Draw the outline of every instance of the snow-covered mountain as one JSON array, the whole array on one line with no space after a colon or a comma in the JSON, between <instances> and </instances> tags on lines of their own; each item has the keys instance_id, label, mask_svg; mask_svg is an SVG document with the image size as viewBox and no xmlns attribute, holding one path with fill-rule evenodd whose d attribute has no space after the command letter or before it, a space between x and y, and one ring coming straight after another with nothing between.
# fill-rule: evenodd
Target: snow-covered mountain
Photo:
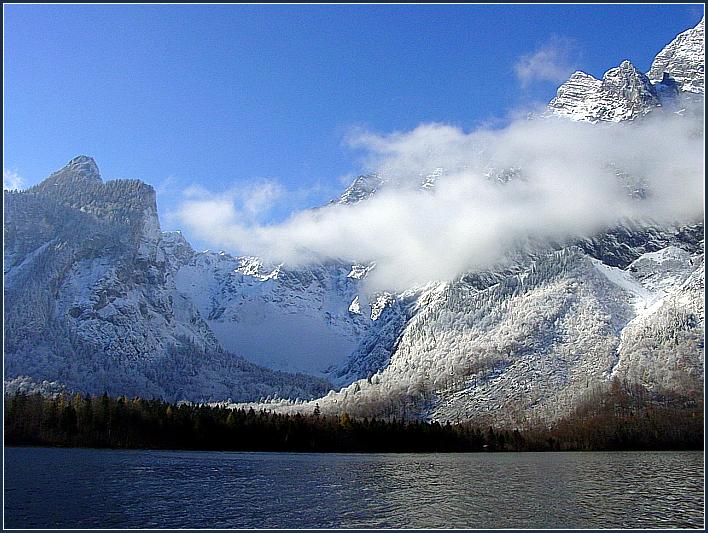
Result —
<instances>
[{"instance_id":1,"label":"snow-covered mountain","mask_svg":"<svg viewBox=\"0 0 708 533\"><path fill-rule=\"evenodd\" d=\"M226 352L191 300L177 289L175 276L195 253L179 233L161 233L153 188L137 180L102 181L94 160L81 155L38 185L22 192L5 192L4 259L5 384L27 386L33 383L52 383L80 391L162 397L174 400L252 399L279 394L307 397L327 389L328 382L312 377L274 372Z\"/></svg>"},{"instance_id":2,"label":"snow-covered mountain","mask_svg":"<svg viewBox=\"0 0 708 533\"><path fill-rule=\"evenodd\" d=\"M354 204L367 199L374 195L381 187L385 183L385 179L377 173L357 177L353 182L342 194L338 200L332 202L339 204Z\"/></svg>"},{"instance_id":3,"label":"snow-covered mountain","mask_svg":"<svg viewBox=\"0 0 708 533\"><path fill-rule=\"evenodd\" d=\"M648 73L644 74L628 61L624 61L618 66L607 71L601 80L581 71L576 72L560 86L555 97L548 105L548 114L587 122L633 120L661 107L679 108L682 99L704 93L704 18L697 26L680 34L656 56Z\"/></svg>"},{"instance_id":4,"label":"snow-covered mountain","mask_svg":"<svg viewBox=\"0 0 708 533\"><path fill-rule=\"evenodd\" d=\"M444 420L484 419L515 425L531 418L549 419L567 413L578 401L616 377L657 390L702 390L704 310L704 231L702 220L668 226L635 219L586 239L559 243L538 243L517 253L502 269L468 273L451 282L434 282L397 293L369 291L365 278L375 265L332 262L295 268L217 252L195 252L179 232L161 232L152 187L136 180L103 181L94 160L81 155L31 190L4 193L5 388L67 389L203 401L257 401L268 396L312 401L269 403L275 409L309 411L318 403L323 412L420 416ZM588 122L634 120L656 110L679 110L684 98L703 98L703 21L680 35L660 52L647 75L626 61L599 80L578 71L559 89L546 114ZM383 173L361 176L333 203L344 206L363 202L397 183ZM413 184L421 190L433 189L446 172L439 168ZM513 169L491 169L488 175L502 186L520 174ZM645 192L628 177L620 175L640 201Z\"/></svg>"},{"instance_id":5,"label":"snow-covered mountain","mask_svg":"<svg viewBox=\"0 0 708 533\"><path fill-rule=\"evenodd\" d=\"M432 284L420 292L386 365L372 375L310 404L270 406L288 411L313 409L316 402L324 412L346 411L357 415L426 416L441 420L481 420L502 424L517 425L533 419L548 419L568 413L573 406L616 376L660 392L671 390L685 392L702 390L703 368L704 299L703 294L704 264L702 239L689 244L680 237L688 228L677 229L675 233L666 232L656 251L646 252L623 241L619 247L636 258L622 268L611 265L618 256L612 253L607 261L584 250L588 242L548 252L519 267L520 272L483 283L472 275L450 283ZM702 234L704 228L699 224L692 229Z\"/></svg>"},{"instance_id":6,"label":"snow-covered mountain","mask_svg":"<svg viewBox=\"0 0 708 533\"><path fill-rule=\"evenodd\" d=\"M384 172L373 173L357 177L338 199L330 201L330 204L347 205L353 205L370 198L380 191L392 188L400 189L404 187L414 188L421 191L432 190L435 186L436 181L444 174L444 168L436 168L432 173L421 173L413 180L407 180L404 182L391 176Z\"/></svg>"},{"instance_id":7,"label":"snow-covered mountain","mask_svg":"<svg viewBox=\"0 0 708 533\"><path fill-rule=\"evenodd\" d=\"M302 371L315 375L324 375L327 370L343 362L356 347L363 335L375 326L368 297L362 289L359 265L323 264L294 270L278 266L265 268L259 259L251 257L236 258L224 253L203 252L194 256L176 273L176 288L192 302L222 346L233 353L248 354L249 359L267 367L289 371Z\"/></svg>"},{"instance_id":8,"label":"snow-covered mountain","mask_svg":"<svg viewBox=\"0 0 708 533\"><path fill-rule=\"evenodd\" d=\"M553 114L577 120L594 121L604 120L609 121L617 121L630 120L647 113L653 108L661 105L659 95L660 91L650 82L646 75L640 72L628 61L623 61L620 66L607 71L601 81L581 71L575 72L558 90L557 95L550 103L548 107ZM668 79L661 82L666 88L662 92L670 90L672 82Z\"/></svg>"},{"instance_id":9,"label":"snow-covered mountain","mask_svg":"<svg viewBox=\"0 0 708 533\"><path fill-rule=\"evenodd\" d=\"M455 282L435 284L419 289L407 307L406 322L377 372L315 402L293 405L283 402L269 406L274 409L308 411L318 404L323 412L345 411L361 415L423 416L442 420L488 420L493 423L516 425L535 419L549 420L568 413L578 402L606 386L616 377L661 393L702 391L704 372L704 230L702 222L667 227L636 219L623 225L574 243L549 243L522 254L505 270L465 275ZM599 80L578 72L558 90L558 96L548 105L548 115L589 122L634 120L648 113L665 110L680 112L687 99L702 98L703 22L682 34L659 54L649 78L626 61ZM635 179L617 172L631 195L640 201L647 193ZM502 183L518 178L513 170L489 172Z\"/></svg>"},{"instance_id":10,"label":"snow-covered mountain","mask_svg":"<svg viewBox=\"0 0 708 533\"><path fill-rule=\"evenodd\" d=\"M704 17L697 26L680 34L656 56L647 75L652 83L660 83L667 74L677 83L681 91L693 93L704 94L704 71L705 53L704 30Z\"/></svg>"}]
</instances>

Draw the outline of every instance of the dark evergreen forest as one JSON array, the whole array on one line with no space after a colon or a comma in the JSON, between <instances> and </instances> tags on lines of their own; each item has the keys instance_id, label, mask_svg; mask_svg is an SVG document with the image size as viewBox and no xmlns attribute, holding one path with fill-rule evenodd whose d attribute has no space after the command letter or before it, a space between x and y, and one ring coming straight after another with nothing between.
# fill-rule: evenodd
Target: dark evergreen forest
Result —
<instances>
[{"instance_id":1,"label":"dark evergreen forest","mask_svg":"<svg viewBox=\"0 0 708 533\"><path fill-rule=\"evenodd\" d=\"M182 403L175 405L158 400L100 397L83 395L46 397L38 394L19 394L5 397L5 445L22 445L162 449L321 452L445 452L599 450L658 450L703 449L703 398L648 398L641 388L621 387L615 384L608 392L587 402L568 417L549 427L530 427L519 429L500 429L467 423L461 424L351 417L345 413L335 417L320 414L318 409L311 415L288 415L269 412Z\"/></svg>"}]
</instances>

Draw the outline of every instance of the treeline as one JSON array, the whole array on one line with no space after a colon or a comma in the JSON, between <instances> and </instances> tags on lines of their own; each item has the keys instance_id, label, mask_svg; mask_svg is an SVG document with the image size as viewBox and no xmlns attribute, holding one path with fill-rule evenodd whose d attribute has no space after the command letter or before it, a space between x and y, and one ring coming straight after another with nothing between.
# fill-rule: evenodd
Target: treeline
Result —
<instances>
[{"instance_id":1,"label":"treeline","mask_svg":"<svg viewBox=\"0 0 708 533\"><path fill-rule=\"evenodd\" d=\"M472 424L459 424L367 418L355 419L345 413L340 416L285 414L211 406L186 404L173 405L157 400L61 395L50 397L18 393L5 398L5 444L10 445L32 445L124 448L254 451L340 452L445 452L662 449L703 449L703 401L685 399L680 401L648 402L625 390L612 390L600 402L580 408L570 417L549 428L528 428L522 431L478 427Z\"/></svg>"},{"instance_id":2,"label":"treeline","mask_svg":"<svg viewBox=\"0 0 708 533\"><path fill-rule=\"evenodd\" d=\"M558 422L547 431L554 444L554 449L567 450L677 450L681 449L702 450L704 446L704 404L702 391L681 395L669 392L661 393L651 392L639 385L624 383L614 380L606 392L588 400L575 409L572 414Z\"/></svg>"},{"instance_id":3,"label":"treeline","mask_svg":"<svg viewBox=\"0 0 708 533\"><path fill-rule=\"evenodd\" d=\"M476 451L485 449L484 445L491 442L496 449L498 431L485 433L471 428L434 423L353 419L346 414L340 416L275 414L270 412L188 404L175 405L156 400L99 397L59 395L53 398L37 395L16 394L5 398L5 441L7 445L34 445L124 448L326 452L373 452Z\"/></svg>"}]
</instances>

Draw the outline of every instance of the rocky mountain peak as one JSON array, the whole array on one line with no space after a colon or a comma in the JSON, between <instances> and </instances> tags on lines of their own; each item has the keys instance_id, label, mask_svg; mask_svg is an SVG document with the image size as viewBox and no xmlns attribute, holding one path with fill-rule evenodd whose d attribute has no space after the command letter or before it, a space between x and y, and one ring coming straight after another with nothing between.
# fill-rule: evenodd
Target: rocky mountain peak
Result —
<instances>
[{"instance_id":1,"label":"rocky mountain peak","mask_svg":"<svg viewBox=\"0 0 708 533\"><path fill-rule=\"evenodd\" d=\"M615 80L620 80L627 83L633 83L639 81L646 83L650 83L647 77L640 71L628 60L623 60L619 66L608 70L603 77L603 81L610 83Z\"/></svg>"},{"instance_id":2,"label":"rocky mountain peak","mask_svg":"<svg viewBox=\"0 0 708 533\"><path fill-rule=\"evenodd\" d=\"M102 179L97 165L94 159L88 156L80 155L70 160L62 169L50 175L50 178L67 178L79 179L97 183L102 183Z\"/></svg>"},{"instance_id":3,"label":"rocky mountain peak","mask_svg":"<svg viewBox=\"0 0 708 533\"><path fill-rule=\"evenodd\" d=\"M80 155L69 161L63 168L53 173L43 181L37 185L29 189L30 192L37 192L67 199L83 193L94 191L102 188L103 182L97 165L93 158L84 155Z\"/></svg>"},{"instance_id":4,"label":"rocky mountain peak","mask_svg":"<svg viewBox=\"0 0 708 533\"><path fill-rule=\"evenodd\" d=\"M593 122L634 120L657 108L670 106L679 93L704 93L704 20L696 26L680 34L657 55L648 74L641 73L630 61L624 61L617 67L609 69L600 80L579 70L558 88L556 97L549 103L547 115L561 116L573 120Z\"/></svg>"},{"instance_id":5,"label":"rocky mountain peak","mask_svg":"<svg viewBox=\"0 0 708 533\"><path fill-rule=\"evenodd\" d=\"M636 107L638 111L647 106L652 106L658 104L656 91L648 77L637 69L630 61L624 60L619 67L608 70L603 77L603 82L604 88L608 91L614 92L617 97L623 99L632 106Z\"/></svg>"},{"instance_id":6,"label":"rocky mountain peak","mask_svg":"<svg viewBox=\"0 0 708 533\"><path fill-rule=\"evenodd\" d=\"M704 67L705 59L704 36L704 16L696 26L681 33L657 54L648 73L649 79L655 83L661 82L666 73L679 84L681 91L704 94Z\"/></svg>"},{"instance_id":7,"label":"rocky mountain peak","mask_svg":"<svg viewBox=\"0 0 708 533\"><path fill-rule=\"evenodd\" d=\"M648 78L629 61L624 60L619 66L606 71L601 80L578 70L564 83L559 87L556 97L548 104L549 114L588 122L630 120L640 116L659 104L659 98L655 89Z\"/></svg>"},{"instance_id":8,"label":"rocky mountain peak","mask_svg":"<svg viewBox=\"0 0 708 533\"><path fill-rule=\"evenodd\" d=\"M156 194L153 187L139 180L125 179L103 181L95 161L90 157L81 155L73 159L64 167L51 175L41 183L27 190L25 198L34 197L42 204L60 206L64 214L60 219L74 218L103 225L102 231L113 232L120 241L138 251L136 257L152 259L156 257L161 231L157 213ZM59 225L65 228L65 221L59 220Z\"/></svg>"},{"instance_id":9,"label":"rocky mountain peak","mask_svg":"<svg viewBox=\"0 0 708 533\"><path fill-rule=\"evenodd\" d=\"M623 61L619 66L608 70L600 80L584 72L578 71L572 74L568 80L559 87L555 98L548 104L549 114L586 122L631 120L646 113L650 109L659 105L659 95L650 80L629 61Z\"/></svg>"},{"instance_id":10,"label":"rocky mountain peak","mask_svg":"<svg viewBox=\"0 0 708 533\"><path fill-rule=\"evenodd\" d=\"M385 181L377 172L372 174L362 175L356 178L353 182L344 192L336 202L339 204L354 204L366 199L373 195L381 186Z\"/></svg>"}]
</instances>

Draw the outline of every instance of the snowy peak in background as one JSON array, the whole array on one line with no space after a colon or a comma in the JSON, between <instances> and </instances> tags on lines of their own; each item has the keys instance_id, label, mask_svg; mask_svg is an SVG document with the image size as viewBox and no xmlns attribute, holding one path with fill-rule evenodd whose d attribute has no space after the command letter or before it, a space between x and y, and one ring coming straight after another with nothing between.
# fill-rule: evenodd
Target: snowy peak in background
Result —
<instances>
[{"instance_id":1,"label":"snowy peak in background","mask_svg":"<svg viewBox=\"0 0 708 533\"><path fill-rule=\"evenodd\" d=\"M351 205L367 199L374 195L384 183L385 180L377 173L362 175L356 178L353 182L334 203L342 205Z\"/></svg>"},{"instance_id":2,"label":"snowy peak in background","mask_svg":"<svg viewBox=\"0 0 708 533\"><path fill-rule=\"evenodd\" d=\"M556 97L549 102L547 115L555 115L573 120L590 122L607 121L618 122L636 119L660 107L672 107L677 104L676 99L683 93L704 93L704 21L702 20L697 26L679 35L656 56L648 75L642 73L628 61L624 61L618 66L607 71L601 80L581 71L576 72L558 88Z\"/></svg>"},{"instance_id":3,"label":"snowy peak in background","mask_svg":"<svg viewBox=\"0 0 708 533\"><path fill-rule=\"evenodd\" d=\"M657 92L647 77L639 71L628 61L623 61L620 66L607 71L601 80L580 71L573 74L557 91L557 96L548 104L552 114L577 120L596 121L611 121L615 122L634 119L660 104Z\"/></svg>"},{"instance_id":4,"label":"snowy peak in background","mask_svg":"<svg viewBox=\"0 0 708 533\"><path fill-rule=\"evenodd\" d=\"M649 79L654 83L660 83L666 73L678 83L682 91L704 94L704 67L705 55L704 32L704 18L702 18L698 25L680 34L659 53L654 60L648 73Z\"/></svg>"},{"instance_id":5,"label":"snowy peak in background","mask_svg":"<svg viewBox=\"0 0 708 533\"><path fill-rule=\"evenodd\" d=\"M339 198L330 202L330 204L345 205L352 205L368 199L374 196L381 191L387 188L404 189L406 188L421 191L432 191L435 187L437 182L445 173L445 169L441 168L435 168L431 173L420 173L415 180L403 180L390 175L385 171L381 171L359 176L352 183Z\"/></svg>"},{"instance_id":6,"label":"snowy peak in background","mask_svg":"<svg viewBox=\"0 0 708 533\"><path fill-rule=\"evenodd\" d=\"M611 69L599 80L588 74L577 72L558 89L556 97L548 104L554 115L569 117L574 120L599 121L617 121L629 120L646 113L649 109L658 105L659 101L656 91L647 78L628 61L624 61L619 67Z\"/></svg>"}]
</instances>

